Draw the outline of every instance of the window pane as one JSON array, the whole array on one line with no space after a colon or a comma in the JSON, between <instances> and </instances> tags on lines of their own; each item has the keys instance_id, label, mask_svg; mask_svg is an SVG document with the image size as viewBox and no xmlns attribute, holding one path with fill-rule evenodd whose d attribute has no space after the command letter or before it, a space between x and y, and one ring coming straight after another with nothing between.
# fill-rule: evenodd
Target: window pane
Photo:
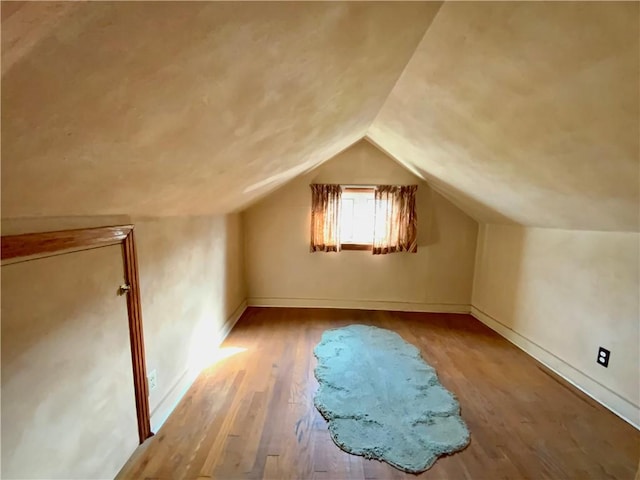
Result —
<instances>
[{"instance_id":1,"label":"window pane","mask_svg":"<svg viewBox=\"0 0 640 480\"><path fill-rule=\"evenodd\" d=\"M351 191L343 192L342 198L341 225L341 243L352 243L371 244L373 240L374 193L372 189L371 191Z\"/></svg>"},{"instance_id":2,"label":"window pane","mask_svg":"<svg viewBox=\"0 0 640 480\"><path fill-rule=\"evenodd\" d=\"M346 191L342 193L342 210L340 216L340 238L342 243L359 243L370 245L373 241L373 217L375 210L375 203L373 189L368 191L356 190L358 191Z\"/></svg>"},{"instance_id":3,"label":"window pane","mask_svg":"<svg viewBox=\"0 0 640 480\"><path fill-rule=\"evenodd\" d=\"M373 237L373 214L374 216L373 203L368 202L368 199L362 199L364 201L356 202L354 208L354 220L353 237L355 243L360 243L371 244Z\"/></svg>"},{"instance_id":4,"label":"window pane","mask_svg":"<svg viewBox=\"0 0 640 480\"><path fill-rule=\"evenodd\" d=\"M353 235L354 231L353 225L354 213L354 199L344 199L343 197L341 204L341 212L340 231L341 241L349 243L352 242Z\"/></svg>"}]
</instances>

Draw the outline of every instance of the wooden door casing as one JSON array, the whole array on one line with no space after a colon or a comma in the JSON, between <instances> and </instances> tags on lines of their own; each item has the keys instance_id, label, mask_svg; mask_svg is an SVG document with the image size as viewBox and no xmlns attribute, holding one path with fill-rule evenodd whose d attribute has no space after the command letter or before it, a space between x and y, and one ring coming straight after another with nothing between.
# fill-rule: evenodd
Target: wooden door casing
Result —
<instances>
[{"instance_id":1,"label":"wooden door casing","mask_svg":"<svg viewBox=\"0 0 640 480\"><path fill-rule=\"evenodd\" d=\"M140 444L153 435L151 431L143 330L137 255L133 225L113 226L2 236L0 254L2 261L23 257L53 255L68 250L82 250L104 246L120 244L122 249L125 283L130 286L127 295L127 308L129 320L129 330L138 430Z\"/></svg>"}]
</instances>

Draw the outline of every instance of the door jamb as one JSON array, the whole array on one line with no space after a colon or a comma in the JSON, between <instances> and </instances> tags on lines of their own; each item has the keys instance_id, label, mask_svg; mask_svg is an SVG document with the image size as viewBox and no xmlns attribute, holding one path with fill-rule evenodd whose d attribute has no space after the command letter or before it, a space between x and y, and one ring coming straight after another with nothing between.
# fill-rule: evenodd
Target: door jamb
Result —
<instances>
[{"instance_id":1,"label":"door jamb","mask_svg":"<svg viewBox=\"0 0 640 480\"><path fill-rule=\"evenodd\" d=\"M153 435L151 431L145 358L141 303L137 256L133 225L114 226L1 236L1 260L6 260L34 255L49 256L65 250L77 251L111 245L121 245L123 256L125 282L130 287L127 292L127 303L130 343L132 360L135 398L139 439L140 444Z\"/></svg>"}]
</instances>

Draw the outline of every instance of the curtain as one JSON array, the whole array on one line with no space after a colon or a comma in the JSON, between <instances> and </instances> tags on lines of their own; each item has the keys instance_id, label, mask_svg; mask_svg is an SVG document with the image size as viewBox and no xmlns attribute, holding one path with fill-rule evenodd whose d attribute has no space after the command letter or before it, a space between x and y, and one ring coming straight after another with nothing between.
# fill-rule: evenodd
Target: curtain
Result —
<instances>
[{"instance_id":1,"label":"curtain","mask_svg":"<svg viewBox=\"0 0 640 480\"><path fill-rule=\"evenodd\" d=\"M312 192L311 233L311 240L310 251L336 252L340 250L339 226L340 214L340 207L342 190L340 185L317 184L310 185Z\"/></svg>"},{"instance_id":2,"label":"curtain","mask_svg":"<svg viewBox=\"0 0 640 480\"><path fill-rule=\"evenodd\" d=\"M375 206L374 229L373 254L384 254L403 251L417 253L417 217L415 201L415 196L417 189L417 185L401 186L382 185L375 188Z\"/></svg>"}]
</instances>

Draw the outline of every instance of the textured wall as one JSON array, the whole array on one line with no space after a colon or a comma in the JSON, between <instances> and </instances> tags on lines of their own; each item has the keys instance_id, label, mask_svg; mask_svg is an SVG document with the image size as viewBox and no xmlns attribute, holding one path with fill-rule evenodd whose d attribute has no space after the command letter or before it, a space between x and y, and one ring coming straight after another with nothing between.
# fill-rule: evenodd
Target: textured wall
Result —
<instances>
[{"instance_id":1,"label":"textured wall","mask_svg":"<svg viewBox=\"0 0 640 480\"><path fill-rule=\"evenodd\" d=\"M242 235L239 215L181 218L136 222L136 229L139 253L141 290L147 358L147 369L158 371L158 388L150 393L150 405L154 429L166 417L180 393L173 390L185 388L201 370L211 362L227 321L241 306L246 298L242 252Z\"/></svg>"},{"instance_id":2,"label":"textured wall","mask_svg":"<svg viewBox=\"0 0 640 480\"><path fill-rule=\"evenodd\" d=\"M112 478L137 447L138 437L131 360L126 299L117 295L117 287L123 283L122 255L119 246L101 248L2 266L2 474L2 478Z\"/></svg>"},{"instance_id":3,"label":"textured wall","mask_svg":"<svg viewBox=\"0 0 640 480\"><path fill-rule=\"evenodd\" d=\"M639 231L640 182L640 90L640 5L636 2L448 2L443 5L368 133L377 144L423 173L428 180L472 216L482 222L590 230Z\"/></svg>"},{"instance_id":4,"label":"textured wall","mask_svg":"<svg viewBox=\"0 0 640 480\"><path fill-rule=\"evenodd\" d=\"M457 309L470 303L477 228L476 222L431 190L427 185L366 141L362 141L315 170L289 184L244 212L246 270L250 302L260 304L372 307L377 305L390 308L406 308L410 304L419 309ZM418 255L402 253L380 256L361 251L344 251L337 254L309 253L310 183L377 184L381 183L418 184Z\"/></svg>"},{"instance_id":5,"label":"textured wall","mask_svg":"<svg viewBox=\"0 0 640 480\"><path fill-rule=\"evenodd\" d=\"M635 2L428 2L60 2L6 2L2 4L2 217L117 214L170 215L235 212L365 136L421 174L431 185L478 221L588 230L638 231L640 195L640 100L637 86L640 81L640 6Z\"/></svg>"},{"instance_id":6,"label":"textured wall","mask_svg":"<svg viewBox=\"0 0 640 480\"><path fill-rule=\"evenodd\" d=\"M2 217L134 214L143 216L226 213L337 153L364 135L438 9L440 3L250 2L92 2L76 4L28 2L16 5L3 3L2 36Z\"/></svg>"},{"instance_id":7,"label":"textured wall","mask_svg":"<svg viewBox=\"0 0 640 480\"><path fill-rule=\"evenodd\" d=\"M28 262L23 265L39 266L39 270L15 265L2 266L2 286L3 472L12 472L9 451L17 441L32 456L36 451L39 460L31 466L42 468L37 476L47 478L67 467L82 468L78 478L112 477L138 443L133 398L126 306L115 293L122 280L122 258L119 248L114 246ZM211 217L190 217L136 220L135 225L139 262L147 367L157 371L158 388L149 393L153 427L157 428L201 368L213 360L216 348L228 320L241 312L246 295L243 272L241 223L238 215ZM36 431L20 440L4 415L27 407L9 400L26 394L24 388L34 381L48 408L42 412L28 411L33 426L44 432L68 432L55 442L57 451L38 443ZM3 222L3 234L130 223L127 217L88 218L26 219ZM125 433L100 422L113 422L115 395L130 396L133 418L123 426ZM58 353L72 353L78 346L94 360L80 359L70 365L58 358ZM118 386L94 379L101 367L118 374ZM90 402L94 410L68 409L68 396ZM105 436L104 464L97 463L95 452L101 441L90 436ZM16 336L32 335L34 347L24 353ZM112 305L100 306L100 299L107 295L124 305L124 313ZM20 291L26 285L37 289L32 298L26 302ZM81 439L77 438L78 425L92 425ZM120 316L125 320L122 331L110 330ZM76 283L67 281L71 275L83 272L88 269ZM4 275L14 269L24 269L19 277ZM101 274L110 271L120 280L109 280ZM35 307L41 316L31 318L26 314ZM47 301L50 297L59 299L59 309ZM45 332L39 325L52 316ZM126 355L120 360L108 347ZM84 291L95 287L95 296L90 296ZM39 356L24 357L35 350ZM13 380L13 371L18 371L20 376ZM90 451L85 449L86 441L90 442Z\"/></svg>"},{"instance_id":8,"label":"textured wall","mask_svg":"<svg viewBox=\"0 0 640 480\"><path fill-rule=\"evenodd\" d=\"M337 153L365 135L426 178L436 188L479 221L562 228L625 231L638 231L640 148L639 138L640 6L635 2L454 2L397 2L263 3L241 2L89 3L74 5L52 3L3 4L2 185L3 216L139 214L154 215L221 213L236 210Z\"/></svg>"},{"instance_id":9,"label":"textured wall","mask_svg":"<svg viewBox=\"0 0 640 480\"><path fill-rule=\"evenodd\" d=\"M480 228L472 305L557 358L548 357L558 371L640 426L640 378L637 373L640 362L640 279L640 236L634 233L588 232L487 225ZM599 345L612 351L609 367L605 369L595 362Z\"/></svg>"}]
</instances>

